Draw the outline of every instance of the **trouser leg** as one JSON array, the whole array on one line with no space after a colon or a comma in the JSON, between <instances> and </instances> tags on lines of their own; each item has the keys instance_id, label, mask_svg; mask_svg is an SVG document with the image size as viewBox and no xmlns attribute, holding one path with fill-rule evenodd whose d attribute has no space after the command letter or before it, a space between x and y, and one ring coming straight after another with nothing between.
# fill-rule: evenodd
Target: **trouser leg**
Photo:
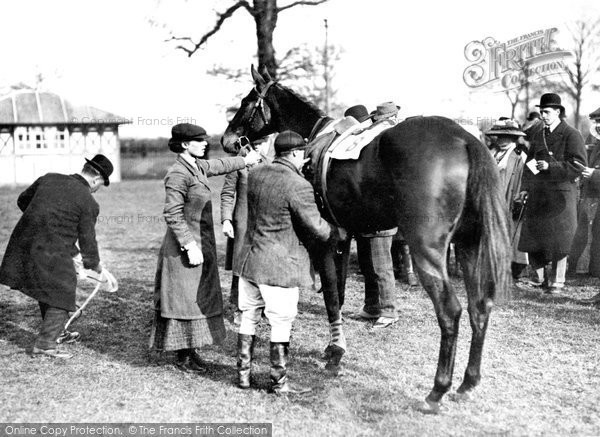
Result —
<instances>
[{"instance_id":1,"label":"trouser leg","mask_svg":"<svg viewBox=\"0 0 600 437\"><path fill-rule=\"evenodd\" d=\"M242 317L239 330L239 334L244 334L252 336L255 335L256 328L261 319L262 311L265 306L265 303L262 297L258 286L242 277L239 278L239 308L242 313Z\"/></svg>"},{"instance_id":2,"label":"trouser leg","mask_svg":"<svg viewBox=\"0 0 600 437\"><path fill-rule=\"evenodd\" d=\"M356 237L357 249L357 256L360 269L365 278L365 286L364 311L370 314L379 315L379 293L373 268L369 238L358 236Z\"/></svg>"},{"instance_id":3,"label":"trouser leg","mask_svg":"<svg viewBox=\"0 0 600 437\"><path fill-rule=\"evenodd\" d=\"M57 345L56 341L62 332L64 328L65 323L68 318L68 311L59 308L53 307L45 303L39 302L40 309L43 319L38 336L36 338L34 346L40 349L56 349Z\"/></svg>"},{"instance_id":4,"label":"trouser leg","mask_svg":"<svg viewBox=\"0 0 600 437\"><path fill-rule=\"evenodd\" d=\"M371 307L374 302L378 301L377 310L380 316L393 318L397 318L397 308L395 296L395 281L393 273L393 263L391 253L391 247L394 236L379 236L366 239L365 258L363 262L365 265L365 307ZM364 311L371 312L368 308Z\"/></svg>"}]
</instances>

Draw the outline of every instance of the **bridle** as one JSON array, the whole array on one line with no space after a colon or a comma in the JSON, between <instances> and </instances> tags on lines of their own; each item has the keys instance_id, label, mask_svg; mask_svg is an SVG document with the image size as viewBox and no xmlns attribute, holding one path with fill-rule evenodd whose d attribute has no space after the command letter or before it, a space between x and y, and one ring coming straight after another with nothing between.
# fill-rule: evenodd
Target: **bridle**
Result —
<instances>
[{"instance_id":1,"label":"bridle","mask_svg":"<svg viewBox=\"0 0 600 437\"><path fill-rule=\"evenodd\" d=\"M277 81L271 80L265 85L261 93L255 85L254 90L257 93L258 97L257 101L248 119L247 123L250 127L259 113L265 126L269 124L271 120L267 119L267 116L265 110L265 105L264 101L271 86L277 84ZM239 137L237 141L235 141L239 143L240 149L251 144L251 142L248 137L244 135Z\"/></svg>"}]
</instances>

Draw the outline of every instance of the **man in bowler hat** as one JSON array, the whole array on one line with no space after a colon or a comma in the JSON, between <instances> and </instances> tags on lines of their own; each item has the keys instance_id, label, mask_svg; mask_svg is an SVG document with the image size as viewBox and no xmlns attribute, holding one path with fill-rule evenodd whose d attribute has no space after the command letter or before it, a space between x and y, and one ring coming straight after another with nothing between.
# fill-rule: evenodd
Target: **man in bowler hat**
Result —
<instances>
[{"instance_id":1,"label":"man in bowler hat","mask_svg":"<svg viewBox=\"0 0 600 437\"><path fill-rule=\"evenodd\" d=\"M587 162L583 139L580 133L564 121L565 109L558 94L548 93L541 96L539 107L544 127L533 132L529 138L530 145L519 198L523 200L528 192L529 197L518 250L528 253L530 265L535 269L542 286L548 294L558 293L564 287L568 254L575 234L577 223L577 186L576 181Z\"/></svg>"},{"instance_id":2,"label":"man in bowler hat","mask_svg":"<svg viewBox=\"0 0 600 437\"><path fill-rule=\"evenodd\" d=\"M49 173L39 178L18 197L17 205L23 213L12 233L0 269L0 282L37 300L43 321L33 347L33 354L65 359L70 359L72 355L58 349L56 341L61 334L69 313L76 310L76 288L77 278L73 259L80 251L84 268L102 273L96 238L95 226L100 207L91 195L110 183L109 178L113 171L113 165L106 156L99 154L86 161L80 173L69 175Z\"/></svg>"}]
</instances>

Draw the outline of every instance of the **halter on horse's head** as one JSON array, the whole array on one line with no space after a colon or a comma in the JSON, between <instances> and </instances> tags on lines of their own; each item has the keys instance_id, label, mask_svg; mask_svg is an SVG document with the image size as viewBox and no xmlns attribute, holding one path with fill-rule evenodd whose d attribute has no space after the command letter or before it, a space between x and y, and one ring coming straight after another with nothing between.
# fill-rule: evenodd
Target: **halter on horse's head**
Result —
<instances>
[{"instance_id":1,"label":"halter on horse's head","mask_svg":"<svg viewBox=\"0 0 600 437\"><path fill-rule=\"evenodd\" d=\"M249 145L256 140L277 131L277 127L273 125L274 118L272 110L266 100L269 90L278 83L271 78L265 67L260 75L252 65L251 70L255 85L248 95L242 99L241 106L229 124L221 140L222 145L226 152L238 152L241 148Z\"/></svg>"}]
</instances>

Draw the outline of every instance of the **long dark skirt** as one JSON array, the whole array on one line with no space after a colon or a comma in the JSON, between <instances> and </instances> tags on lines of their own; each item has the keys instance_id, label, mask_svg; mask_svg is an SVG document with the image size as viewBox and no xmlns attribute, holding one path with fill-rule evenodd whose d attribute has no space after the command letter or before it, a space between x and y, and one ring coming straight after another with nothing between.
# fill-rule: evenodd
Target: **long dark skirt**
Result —
<instances>
[{"instance_id":1,"label":"long dark skirt","mask_svg":"<svg viewBox=\"0 0 600 437\"><path fill-rule=\"evenodd\" d=\"M226 332L223 317L224 316L220 315L204 319L187 320L163 318L159 311L155 311L155 315L150 338L150 348L159 351L171 351L196 348L211 344L220 344L226 339Z\"/></svg>"}]
</instances>

